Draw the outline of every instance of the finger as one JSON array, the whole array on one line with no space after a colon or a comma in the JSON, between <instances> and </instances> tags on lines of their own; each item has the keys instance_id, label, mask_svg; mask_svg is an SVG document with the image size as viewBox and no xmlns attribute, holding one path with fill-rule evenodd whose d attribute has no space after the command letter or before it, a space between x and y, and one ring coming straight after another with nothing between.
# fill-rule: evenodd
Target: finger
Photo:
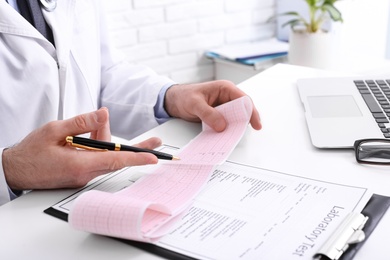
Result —
<instances>
[{"instance_id":1,"label":"finger","mask_svg":"<svg viewBox=\"0 0 390 260\"><path fill-rule=\"evenodd\" d=\"M246 96L245 92L244 92L240 89L233 83L229 81L224 80L220 80L215 82L219 85L220 91L219 100L218 104L223 104L236 99Z\"/></svg>"},{"instance_id":2,"label":"finger","mask_svg":"<svg viewBox=\"0 0 390 260\"><path fill-rule=\"evenodd\" d=\"M214 108L210 106L207 103L203 102L199 104L201 105L196 106L195 109L195 115L199 117L202 121L216 131L219 132L223 131L226 127L227 123L225 119L221 113Z\"/></svg>"},{"instance_id":3,"label":"finger","mask_svg":"<svg viewBox=\"0 0 390 260\"><path fill-rule=\"evenodd\" d=\"M59 187L79 187L83 186L96 177L104 174L122 169L126 167L156 164L158 161L157 157L149 153L141 153L108 151L102 152L82 150L74 150L72 155L69 157L64 156L64 157L72 160L72 165L62 176L68 175L68 178L62 179ZM74 159L75 153L77 153Z\"/></svg>"},{"instance_id":4,"label":"finger","mask_svg":"<svg viewBox=\"0 0 390 260\"><path fill-rule=\"evenodd\" d=\"M107 122L101 126L98 130L94 131L91 132L91 134L90 138L93 139L97 140L110 141L111 139L111 135L110 128L109 119L107 118ZM103 107L98 110L106 110L107 112L107 116L109 115L109 112L107 108L105 107Z\"/></svg>"},{"instance_id":5,"label":"finger","mask_svg":"<svg viewBox=\"0 0 390 260\"><path fill-rule=\"evenodd\" d=\"M227 124L225 119L221 113L214 108L207 105L207 103L202 102L198 102L198 111L195 110L195 114L203 121L208 125L218 132L223 131L226 127ZM253 106L251 115L250 122L253 128L259 131L262 127L260 118L259 113L251 101ZM243 96L243 92L239 90L231 92L230 98L227 100L230 101Z\"/></svg>"},{"instance_id":6,"label":"finger","mask_svg":"<svg viewBox=\"0 0 390 260\"><path fill-rule=\"evenodd\" d=\"M259 130L263 127L262 126L259 113L252 101L252 107L253 107L251 116L250 121L250 122L252 126L255 130ZM246 96L246 94L241 90L233 85L228 86L227 84L226 86L230 87L230 92L229 92L226 90L222 91L230 93L229 96L228 100L226 102Z\"/></svg>"},{"instance_id":7,"label":"finger","mask_svg":"<svg viewBox=\"0 0 390 260\"><path fill-rule=\"evenodd\" d=\"M120 151L106 151L102 152L94 151L79 150L78 153L79 161L77 172L89 172L94 173L97 175L121 169L125 167L134 166L146 165L151 164L155 164L159 161L156 156L150 153L140 153Z\"/></svg>"},{"instance_id":8,"label":"finger","mask_svg":"<svg viewBox=\"0 0 390 260\"><path fill-rule=\"evenodd\" d=\"M148 149L154 149L162 145L162 143L161 139L156 137L151 137L153 138L150 138L137 144L134 144L135 147L143 148Z\"/></svg>"},{"instance_id":9,"label":"finger","mask_svg":"<svg viewBox=\"0 0 390 260\"><path fill-rule=\"evenodd\" d=\"M125 167L132 166L136 166L152 164L157 164L158 160L156 156L150 153L145 153L125 152L109 152L109 156L104 156L106 162L101 162L111 171L121 169Z\"/></svg>"},{"instance_id":10,"label":"finger","mask_svg":"<svg viewBox=\"0 0 390 260\"><path fill-rule=\"evenodd\" d=\"M252 127L256 130L260 130L262 127L262 126L259 113L255 107L253 107L252 114L250 119L250 123Z\"/></svg>"},{"instance_id":11,"label":"finger","mask_svg":"<svg viewBox=\"0 0 390 260\"><path fill-rule=\"evenodd\" d=\"M77 135L96 131L100 129L105 129L105 134L107 134L107 130L106 128L108 124L108 109L100 109L93 112L80 115L66 120L58 121L52 125L55 129L49 130L54 133L59 137L70 135Z\"/></svg>"}]
</instances>

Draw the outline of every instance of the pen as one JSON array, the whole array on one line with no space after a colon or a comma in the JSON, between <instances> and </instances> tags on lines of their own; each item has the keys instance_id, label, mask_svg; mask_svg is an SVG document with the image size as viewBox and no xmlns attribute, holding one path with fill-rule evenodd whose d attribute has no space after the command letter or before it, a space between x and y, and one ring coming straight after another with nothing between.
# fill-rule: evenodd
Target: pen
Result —
<instances>
[{"instance_id":1,"label":"pen","mask_svg":"<svg viewBox=\"0 0 390 260\"><path fill-rule=\"evenodd\" d=\"M67 136L65 141L75 147L84 149L88 150L105 151L103 150L121 151L142 152L151 153L155 155L158 159L171 160L179 160L181 159L170 154L165 153L153 150L140 148L121 144L95 140L81 137L73 136Z\"/></svg>"}]
</instances>

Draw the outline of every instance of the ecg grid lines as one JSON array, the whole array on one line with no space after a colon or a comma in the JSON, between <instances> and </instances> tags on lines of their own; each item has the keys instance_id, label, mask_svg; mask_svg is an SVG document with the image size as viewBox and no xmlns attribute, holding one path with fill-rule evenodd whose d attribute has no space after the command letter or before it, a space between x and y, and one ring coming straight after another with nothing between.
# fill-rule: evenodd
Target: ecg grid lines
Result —
<instances>
[{"instance_id":1,"label":"ecg grid lines","mask_svg":"<svg viewBox=\"0 0 390 260\"><path fill-rule=\"evenodd\" d=\"M77 229L99 234L146 242L153 242L165 234L178 218L188 209L196 195L200 192L209 179L215 166L224 162L237 144L246 130L252 110L252 104L249 97L243 97L215 108L222 113L227 121L228 125L224 132L217 133L207 125L203 125L203 131L196 137L179 153L180 161L160 165L154 172L141 178L132 185L116 193L111 193L99 191L88 191L78 197L75 202L68 219L71 226Z\"/></svg>"}]
</instances>

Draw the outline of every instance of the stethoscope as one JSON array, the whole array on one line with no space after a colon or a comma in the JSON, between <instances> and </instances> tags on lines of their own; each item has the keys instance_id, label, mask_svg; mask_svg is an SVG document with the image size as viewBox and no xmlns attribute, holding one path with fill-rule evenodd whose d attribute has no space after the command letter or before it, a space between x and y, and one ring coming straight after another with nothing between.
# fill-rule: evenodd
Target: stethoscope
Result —
<instances>
[{"instance_id":1,"label":"stethoscope","mask_svg":"<svg viewBox=\"0 0 390 260\"><path fill-rule=\"evenodd\" d=\"M40 0L41 5L46 11L50 12L54 11L57 6L57 0Z\"/></svg>"}]
</instances>

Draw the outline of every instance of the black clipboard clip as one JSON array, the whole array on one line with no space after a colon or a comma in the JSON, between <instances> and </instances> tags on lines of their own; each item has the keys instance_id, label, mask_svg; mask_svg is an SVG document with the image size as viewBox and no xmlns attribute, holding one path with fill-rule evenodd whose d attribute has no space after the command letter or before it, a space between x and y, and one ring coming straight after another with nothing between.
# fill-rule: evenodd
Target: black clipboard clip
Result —
<instances>
[{"instance_id":1,"label":"black clipboard clip","mask_svg":"<svg viewBox=\"0 0 390 260\"><path fill-rule=\"evenodd\" d=\"M334 260L338 260L349 247L350 245L362 242L365 238L365 234L363 230L365 225L369 218L361 213L357 213L353 212L347 216L337 229L325 243L318 251L315 255L313 259L318 260L329 259Z\"/></svg>"}]
</instances>

